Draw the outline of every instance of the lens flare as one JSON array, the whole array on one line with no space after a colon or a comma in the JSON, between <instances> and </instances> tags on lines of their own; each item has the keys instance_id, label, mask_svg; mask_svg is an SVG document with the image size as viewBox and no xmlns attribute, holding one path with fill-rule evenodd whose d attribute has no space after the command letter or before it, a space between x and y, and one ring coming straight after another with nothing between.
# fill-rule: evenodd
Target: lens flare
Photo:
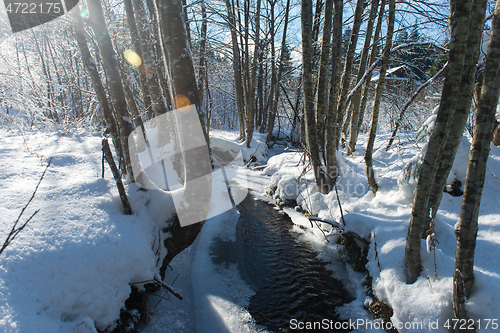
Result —
<instances>
[{"instance_id":1,"label":"lens flare","mask_svg":"<svg viewBox=\"0 0 500 333\"><path fill-rule=\"evenodd\" d=\"M189 99L185 95L179 94L174 97L174 105L176 109L180 109L184 107L188 106L191 104Z\"/></svg>"},{"instance_id":2,"label":"lens flare","mask_svg":"<svg viewBox=\"0 0 500 333\"><path fill-rule=\"evenodd\" d=\"M127 61L133 66L138 67L142 64L142 60L140 56L134 51L130 49L128 49L124 51L124 56Z\"/></svg>"}]
</instances>

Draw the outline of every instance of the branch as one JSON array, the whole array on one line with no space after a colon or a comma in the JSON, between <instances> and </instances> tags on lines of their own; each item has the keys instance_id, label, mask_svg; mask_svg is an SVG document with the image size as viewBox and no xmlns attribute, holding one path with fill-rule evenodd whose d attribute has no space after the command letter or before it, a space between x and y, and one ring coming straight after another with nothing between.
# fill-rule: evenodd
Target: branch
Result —
<instances>
[{"instance_id":1,"label":"branch","mask_svg":"<svg viewBox=\"0 0 500 333\"><path fill-rule=\"evenodd\" d=\"M402 108L398 119L395 125L395 128L393 132L386 148L386 152L390 149L403 118L405 112L411 104L417 98L421 91L425 88L444 72L445 68L447 67L448 63L446 63L435 75L419 87L417 91L415 92L411 98Z\"/></svg>"},{"instance_id":2,"label":"branch","mask_svg":"<svg viewBox=\"0 0 500 333\"><path fill-rule=\"evenodd\" d=\"M154 282L158 284L164 288L171 293L180 300L181 300L184 298L179 294L170 286L166 284L160 280L156 278L155 277Z\"/></svg>"},{"instance_id":3,"label":"branch","mask_svg":"<svg viewBox=\"0 0 500 333\"><path fill-rule=\"evenodd\" d=\"M28 206L34 198L38 188L45 175L47 170L51 163L52 158L51 156L46 167L40 178L40 179L31 197L25 206L24 206L15 222L10 231L0 250L0 256L7 247L17 236L27 225L31 220L40 210L37 210L29 217L27 221L23 223L19 228L17 226L22 215Z\"/></svg>"},{"instance_id":4,"label":"branch","mask_svg":"<svg viewBox=\"0 0 500 333\"><path fill-rule=\"evenodd\" d=\"M369 76L371 77L371 72L375 69L382 59L382 55L381 57L377 58L373 63L367 70L363 76L356 85L347 96L346 105L350 103L352 98L361 87ZM391 55L402 50L414 47L421 46L425 46L432 47L440 51L445 52L449 50L436 44L431 42L413 42L399 45L390 50Z\"/></svg>"}]
</instances>

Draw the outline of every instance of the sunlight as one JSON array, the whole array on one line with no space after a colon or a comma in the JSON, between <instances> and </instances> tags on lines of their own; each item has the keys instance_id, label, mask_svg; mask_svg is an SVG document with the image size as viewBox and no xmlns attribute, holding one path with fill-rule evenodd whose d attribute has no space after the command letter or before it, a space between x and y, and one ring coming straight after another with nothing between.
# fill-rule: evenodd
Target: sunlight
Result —
<instances>
[{"instance_id":1,"label":"sunlight","mask_svg":"<svg viewBox=\"0 0 500 333\"><path fill-rule=\"evenodd\" d=\"M130 49L128 49L124 51L124 56L127 61L133 66L138 67L142 64L142 60L140 56L134 51Z\"/></svg>"}]
</instances>

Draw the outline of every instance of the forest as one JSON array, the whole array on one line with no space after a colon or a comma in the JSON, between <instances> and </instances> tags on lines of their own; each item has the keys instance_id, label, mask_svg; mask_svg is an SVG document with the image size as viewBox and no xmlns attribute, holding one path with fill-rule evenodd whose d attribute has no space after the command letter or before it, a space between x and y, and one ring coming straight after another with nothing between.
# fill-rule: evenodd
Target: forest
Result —
<instances>
[{"instance_id":1,"label":"forest","mask_svg":"<svg viewBox=\"0 0 500 333\"><path fill-rule=\"evenodd\" d=\"M442 332L496 332L500 305L500 211L500 0L133 0L31 1L5 0L0 15L0 194L3 204L0 211L0 329L6 332L269 332L277 331ZM291 219L288 228L298 243L306 243L343 287L342 301L334 306L314 298L333 283L320 279L320 291L311 292L311 304L330 309L330 325L312 310L283 313L291 301L284 300L271 311L282 312L279 320L254 309L266 279L251 272L267 270L269 263L249 243L280 243L275 237L267 242L250 232L250 211L266 210L247 201L266 201Z\"/></svg>"}]
</instances>

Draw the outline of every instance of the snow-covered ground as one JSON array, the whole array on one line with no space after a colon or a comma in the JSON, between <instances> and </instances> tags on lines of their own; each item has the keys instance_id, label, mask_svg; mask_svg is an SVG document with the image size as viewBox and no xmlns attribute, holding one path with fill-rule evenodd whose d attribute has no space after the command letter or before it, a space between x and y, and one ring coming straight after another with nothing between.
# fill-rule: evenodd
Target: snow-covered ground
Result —
<instances>
[{"instance_id":1,"label":"snow-covered ground","mask_svg":"<svg viewBox=\"0 0 500 333\"><path fill-rule=\"evenodd\" d=\"M140 191L134 183L126 186L134 214L125 216L109 168L102 180L100 137L86 132L65 135L37 133L19 135L3 130L0 134L0 216L0 237L2 241L31 195L50 157L52 161L34 199L20 221L25 221L35 210L40 209L28 226L0 257L0 332L93 332L113 325L130 292L130 283L153 279L157 270L157 258L152 249L158 241L155 237L173 208L157 190ZM433 253L427 253L424 240L422 244L423 273L414 285L404 284L404 248L415 183L398 185L403 168L420 150L411 140L413 136L403 137L389 152L385 152L386 135L380 135L375 145L374 164L379 190L375 198L370 192L364 174L364 135L360 139L353 157L338 155L341 177L338 188L347 227L366 237L371 236L368 269L372 276L376 296L394 308L393 324L403 326L400 332L447 331L444 327L447 318L452 318L451 293L455 245L454 225L458 220L461 198L444 194L436 220L436 237L439 242L436 249L437 279L434 279ZM253 291L241 280L235 266L216 266L210 258L210 247L215 237L233 241L238 214L234 208L208 220L195 243L174 259L164 281L184 296L184 300L161 301L154 310L151 321L142 332L259 332L264 330L254 323L245 307ZM476 251L476 281L473 294L466 305L470 315L474 320L500 319L500 260L497 255L500 244L500 183L493 175L500 176L500 149L492 146L479 218L479 232ZM323 196L315 191L311 171L297 180L302 172L301 153L291 150L269 158L267 169L247 173L248 187L262 196L273 186L282 199L295 200L301 208L322 218L338 220L340 213L335 192ZM336 232L327 225L321 225L331 243L326 242L323 233L292 207L285 207L303 240L311 243L322 259L338 264L341 257ZM364 307L369 303L361 283L362 275L347 267L347 276L340 277L357 299L339 309L342 318L371 320ZM237 137L232 133L216 132L212 134L214 145L223 150L233 150ZM463 140L453 172L458 179L463 178L468 152L467 140ZM259 160L265 156L265 145L259 135L249 151L237 142L247 160L254 154ZM422 323L424 329L404 329L412 323ZM496 332L491 323L489 329L480 328L479 332ZM379 331L359 326L358 332ZM159 299L152 296L150 304L154 307ZM439 324L435 330L428 327L437 320Z\"/></svg>"},{"instance_id":2,"label":"snow-covered ground","mask_svg":"<svg viewBox=\"0 0 500 333\"><path fill-rule=\"evenodd\" d=\"M94 324L100 330L113 324L130 293L129 283L153 279L156 259L152 251L154 222L145 209L146 193L138 191L136 185L130 185L128 189L134 215L125 216L111 174L107 169L105 179L101 178L101 166L100 137L87 134L68 135L36 133L23 136L9 134L3 131L0 137L1 225L0 239L4 240L13 223L31 195L50 157L52 161L34 199L20 221L25 221L36 209L41 210L0 257L0 328L4 332L95 332Z\"/></svg>"}]
</instances>

